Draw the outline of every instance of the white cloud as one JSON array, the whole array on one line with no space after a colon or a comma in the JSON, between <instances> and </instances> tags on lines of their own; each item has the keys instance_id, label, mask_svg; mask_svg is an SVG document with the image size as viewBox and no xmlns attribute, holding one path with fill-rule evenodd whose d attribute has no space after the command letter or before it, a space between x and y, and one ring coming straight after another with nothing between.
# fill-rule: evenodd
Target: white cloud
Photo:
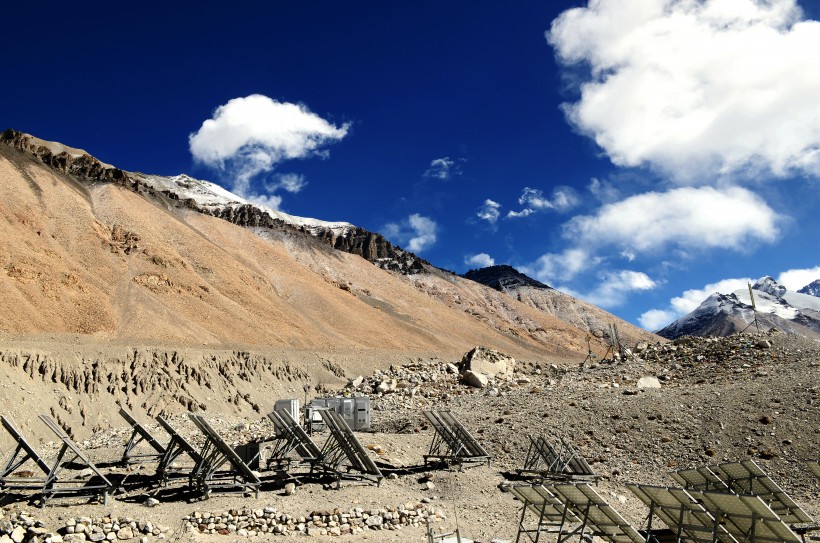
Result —
<instances>
[{"instance_id":1,"label":"white cloud","mask_svg":"<svg viewBox=\"0 0 820 543\"><path fill-rule=\"evenodd\" d=\"M707 298L715 293L728 294L747 287L749 283L754 283L753 279L747 278L729 278L708 284L699 289L690 289L671 299L667 308L663 309L652 309L642 314L639 318L639 324L648 330L655 331L661 329L675 320L693 311Z\"/></svg>"},{"instance_id":2,"label":"white cloud","mask_svg":"<svg viewBox=\"0 0 820 543\"><path fill-rule=\"evenodd\" d=\"M275 195L263 195L254 193L243 195L243 197L251 202L274 209L275 210L279 210L282 202L282 197Z\"/></svg>"},{"instance_id":3,"label":"white cloud","mask_svg":"<svg viewBox=\"0 0 820 543\"><path fill-rule=\"evenodd\" d=\"M644 312L638 319L639 324L645 329L651 331L658 331L677 319L679 316L674 311L654 309Z\"/></svg>"},{"instance_id":4,"label":"white cloud","mask_svg":"<svg viewBox=\"0 0 820 543\"><path fill-rule=\"evenodd\" d=\"M493 266L495 265L495 261L491 256L486 253L477 253L479 254L470 255L466 256L464 261L466 265L477 268L481 268Z\"/></svg>"},{"instance_id":5,"label":"white cloud","mask_svg":"<svg viewBox=\"0 0 820 543\"><path fill-rule=\"evenodd\" d=\"M591 292L578 295L583 299L595 305L605 308L618 306L624 303L628 295L633 292L650 290L657 287L657 283L644 273L631 270L621 270L619 271L606 272L600 275L600 281L597 287Z\"/></svg>"},{"instance_id":6,"label":"white cloud","mask_svg":"<svg viewBox=\"0 0 820 543\"><path fill-rule=\"evenodd\" d=\"M590 193L601 202L610 202L616 200L620 197L618 189L609 181L603 181L597 178L592 178L588 187Z\"/></svg>"},{"instance_id":7,"label":"white cloud","mask_svg":"<svg viewBox=\"0 0 820 543\"><path fill-rule=\"evenodd\" d=\"M293 173L279 174L273 183L267 183L266 186L271 192L281 189L294 194L303 190L307 183L303 175Z\"/></svg>"},{"instance_id":8,"label":"white cloud","mask_svg":"<svg viewBox=\"0 0 820 543\"><path fill-rule=\"evenodd\" d=\"M410 215L404 220L398 223L389 223L382 228L384 235L389 239L394 240L403 245L409 252L419 253L433 245L437 241L438 225L434 220L416 213Z\"/></svg>"},{"instance_id":9,"label":"white cloud","mask_svg":"<svg viewBox=\"0 0 820 543\"><path fill-rule=\"evenodd\" d=\"M777 282L784 286L788 289L794 291L801 289L816 280L820 279L820 266L812 268L800 269L791 269L781 273L778 277Z\"/></svg>"},{"instance_id":10,"label":"white cloud","mask_svg":"<svg viewBox=\"0 0 820 543\"><path fill-rule=\"evenodd\" d=\"M484 220L492 224L496 223L500 215L501 204L490 199L486 199L483 205L478 208L476 212L476 215L479 219Z\"/></svg>"},{"instance_id":11,"label":"white cloud","mask_svg":"<svg viewBox=\"0 0 820 543\"><path fill-rule=\"evenodd\" d=\"M442 157L431 161L429 168L422 174L426 177L443 180L447 180L454 176L461 175L461 168L458 162L464 161L464 159L454 160L449 157Z\"/></svg>"},{"instance_id":12,"label":"white cloud","mask_svg":"<svg viewBox=\"0 0 820 543\"><path fill-rule=\"evenodd\" d=\"M216 109L211 119L205 120L198 131L189 135L189 148L195 160L226 174L232 185L231 189L241 196L253 201L266 200L280 204L281 198L277 196L256 194L251 185L251 180L257 175L271 171L279 163L286 160L326 154L324 147L345 137L349 128L348 124L337 127L308 110L304 105L277 101L259 94L230 100ZM283 174L274 185L290 192L297 192L305 186L304 178L293 174Z\"/></svg>"},{"instance_id":13,"label":"white cloud","mask_svg":"<svg viewBox=\"0 0 820 543\"><path fill-rule=\"evenodd\" d=\"M559 186L554 189L552 198L548 198L544 197L543 191L529 187L524 188L517 202L524 207L521 211L508 211L507 218L515 218L526 217L537 211L547 210L566 211L578 205L580 200L575 190L570 187L564 186Z\"/></svg>"},{"instance_id":14,"label":"white cloud","mask_svg":"<svg viewBox=\"0 0 820 543\"><path fill-rule=\"evenodd\" d=\"M564 106L568 120L602 147L617 166L653 165L682 182L698 181L701 174L757 176L770 173L776 176L795 174L820 175L820 54L820 22L803 19L795 0L591 0L587 7L568 9L555 19L546 35L562 64L589 66L589 76L580 84L580 100Z\"/></svg>"},{"instance_id":15,"label":"white cloud","mask_svg":"<svg viewBox=\"0 0 820 543\"><path fill-rule=\"evenodd\" d=\"M773 242L779 234L778 224L783 219L755 194L745 189L734 187L719 189L708 187L695 188L684 187L662 192L650 192L630 197L620 201L602 206L595 215L576 216L565 225L565 236L579 245L610 245L622 246L629 251L653 251L673 244L686 249L701 249L718 248L740 250L751 241Z\"/></svg>"},{"instance_id":16,"label":"white cloud","mask_svg":"<svg viewBox=\"0 0 820 543\"><path fill-rule=\"evenodd\" d=\"M600 258L594 256L582 248L571 248L559 253L547 253L538 258L533 265L521 268L523 272L545 283L550 284L571 279L581 272L591 268L600 262Z\"/></svg>"}]
</instances>

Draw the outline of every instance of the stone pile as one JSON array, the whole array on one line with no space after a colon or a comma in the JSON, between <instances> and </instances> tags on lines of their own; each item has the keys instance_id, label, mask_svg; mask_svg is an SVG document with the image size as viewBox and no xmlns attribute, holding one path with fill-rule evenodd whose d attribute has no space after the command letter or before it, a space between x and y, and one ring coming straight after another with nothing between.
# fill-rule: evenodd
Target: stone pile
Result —
<instances>
[{"instance_id":1,"label":"stone pile","mask_svg":"<svg viewBox=\"0 0 820 543\"><path fill-rule=\"evenodd\" d=\"M138 540L142 543L147 543L152 538L163 540L168 538L173 534L173 530L167 527L157 525L149 521L144 521L123 517L106 516L98 518L85 517L69 518L64 527L59 530L62 535L62 541L66 543L77 542L84 542L129 541Z\"/></svg>"},{"instance_id":2,"label":"stone pile","mask_svg":"<svg viewBox=\"0 0 820 543\"><path fill-rule=\"evenodd\" d=\"M18 512L8 515L0 509L0 543L62 543L63 539L59 534L51 532L45 527L41 521L34 520L27 512Z\"/></svg>"},{"instance_id":3,"label":"stone pile","mask_svg":"<svg viewBox=\"0 0 820 543\"><path fill-rule=\"evenodd\" d=\"M240 537L252 537L263 534L290 535L299 533L312 536L327 536L356 535L368 530L399 530L405 527L424 525L442 520L446 517L442 511L421 503L417 504L408 503L397 507L374 508L366 509L358 507L345 511L316 511L304 516L296 516L278 512L275 507L251 508L218 512L195 512L183 519L187 530L200 534L236 535Z\"/></svg>"}]
</instances>

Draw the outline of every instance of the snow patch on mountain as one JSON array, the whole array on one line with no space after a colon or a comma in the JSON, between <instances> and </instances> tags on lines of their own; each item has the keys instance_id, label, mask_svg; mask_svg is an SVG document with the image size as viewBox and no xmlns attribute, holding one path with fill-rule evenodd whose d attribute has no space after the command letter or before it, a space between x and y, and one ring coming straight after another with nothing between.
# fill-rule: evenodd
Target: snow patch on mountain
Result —
<instances>
[{"instance_id":1,"label":"snow patch on mountain","mask_svg":"<svg viewBox=\"0 0 820 543\"><path fill-rule=\"evenodd\" d=\"M247 200L210 181L196 179L184 174L169 177L152 175L140 174L142 180L157 191L172 194L180 200L193 200L199 207L212 210L245 205L251 205L268 214L273 218L295 226L302 227L316 234L324 230L331 230L337 235L343 235L355 227L349 222L334 222L296 216Z\"/></svg>"}]
</instances>

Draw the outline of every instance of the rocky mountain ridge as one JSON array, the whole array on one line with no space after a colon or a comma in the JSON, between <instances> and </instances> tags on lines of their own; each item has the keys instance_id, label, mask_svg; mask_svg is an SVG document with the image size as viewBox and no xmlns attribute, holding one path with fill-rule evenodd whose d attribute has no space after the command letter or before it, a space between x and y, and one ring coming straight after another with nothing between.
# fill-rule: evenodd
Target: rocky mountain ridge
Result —
<instances>
[{"instance_id":1,"label":"rocky mountain ridge","mask_svg":"<svg viewBox=\"0 0 820 543\"><path fill-rule=\"evenodd\" d=\"M792 292L769 276L763 276L751 286L754 297L754 304L748 289L740 289L730 294L716 293L712 294L693 311L657 332L660 336L673 339L685 336L726 336L752 328L759 328L764 331L772 328L820 340L820 300L806 293Z\"/></svg>"},{"instance_id":2,"label":"rocky mountain ridge","mask_svg":"<svg viewBox=\"0 0 820 543\"><path fill-rule=\"evenodd\" d=\"M138 193L152 197L162 196L180 206L217 217L247 228L265 228L276 229L289 228L312 235L336 249L363 257L381 268L405 274L423 273L430 264L416 255L393 245L380 234L346 223L332 223L295 217L254 204L232 195L228 198L221 198L212 191L208 195L206 187L215 185L183 175L171 177L154 176L133 172L128 172L102 162L82 150L43 140L12 129L8 129L0 134L0 143L4 143L32 155L48 166L58 171L89 181L114 183ZM186 190L194 183L199 184L211 201L204 206L199 198L189 196Z\"/></svg>"}]
</instances>

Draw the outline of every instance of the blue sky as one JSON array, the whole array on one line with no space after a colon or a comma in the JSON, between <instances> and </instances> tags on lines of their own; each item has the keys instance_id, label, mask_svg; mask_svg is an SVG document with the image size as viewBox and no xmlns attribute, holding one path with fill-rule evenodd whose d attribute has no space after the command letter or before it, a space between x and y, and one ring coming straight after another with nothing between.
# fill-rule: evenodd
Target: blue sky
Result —
<instances>
[{"instance_id":1,"label":"blue sky","mask_svg":"<svg viewBox=\"0 0 820 543\"><path fill-rule=\"evenodd\" d=\"M820 190L820 2L732 0L598 0L594 2L279 2L195 3L182 10L165 3L8 5L0 22L4 38L0 115L6 126L82 148L123 169L170 175L186 172L296 215L350 222L382 233L437 265L457 272L493 263L508 263L551 285L588 300L636 324L655 330L687 311L715 289L732 290L749 278L772 274L794 290L819 277Z\"/></svg>"}]
</instances>

